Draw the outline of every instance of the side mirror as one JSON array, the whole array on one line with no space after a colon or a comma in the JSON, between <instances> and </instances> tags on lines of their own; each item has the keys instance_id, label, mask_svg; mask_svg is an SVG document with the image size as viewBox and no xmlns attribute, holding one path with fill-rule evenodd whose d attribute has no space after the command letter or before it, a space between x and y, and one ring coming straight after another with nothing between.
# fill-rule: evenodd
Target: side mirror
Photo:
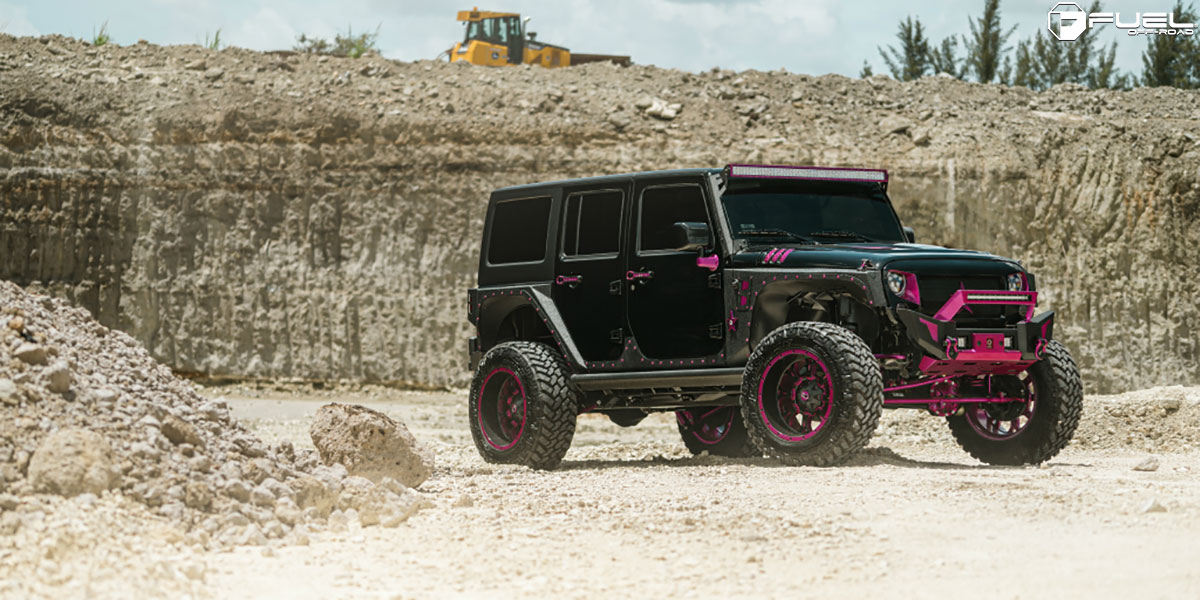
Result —
<instances>
[{"instance_id":1,"label":"side mirror","mask_svg":"<svg viewBox=\"0 0 1200 600\"><path fill-rule=\"evenodd\" d=\"M915 232L912 227L905 226L902 228L906 239L908 243L915 243Z\"/></svg>"},{"instance_id":2,"label":"side mirror","mask_svg":"<svg viewBox=\"0 0 1200 600\"><path fill-rule=\"evenodd\" d=\"M711 245L711 233L707 224L696 222L676 222L673 226L675 230L676 238L676 250L681 251L699 251L704 249Z\"/></svg>"}]
</instances>

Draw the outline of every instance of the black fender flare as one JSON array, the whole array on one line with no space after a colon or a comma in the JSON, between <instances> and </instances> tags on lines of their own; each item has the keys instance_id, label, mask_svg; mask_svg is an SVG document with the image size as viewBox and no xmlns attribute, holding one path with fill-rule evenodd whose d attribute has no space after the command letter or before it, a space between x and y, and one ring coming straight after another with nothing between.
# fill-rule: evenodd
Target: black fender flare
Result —
<instances>
[{"instance_id":1,"label":"black fender flare","mask_svg":"<svg viewBox=\"0 0 1200 600\"><path fill-rule=\"evenodd\" d=\"M555 347L575 370L583 369L586 363L566 328L561 315L555 307L550 295L550 284L493 287L469 290L468 318L475 326L479 337L477 342L472 343L472 351L485 352L495 345L496 335L495 331L485 331L482 324L486 322L496 327L515 311L529 307L550 333L554 340Z\"/></svg>"}]
</instances>

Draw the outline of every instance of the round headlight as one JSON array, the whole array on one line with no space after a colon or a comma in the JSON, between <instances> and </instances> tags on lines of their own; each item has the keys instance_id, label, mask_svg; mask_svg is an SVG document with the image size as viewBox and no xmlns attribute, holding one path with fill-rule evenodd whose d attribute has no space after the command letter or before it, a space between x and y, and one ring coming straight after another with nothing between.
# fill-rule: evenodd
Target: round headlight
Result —
<instances>
[{"instance_id":1,"label":"round headlight","mask_svg":"<svg viewBox=\"0 0 1200 600\"><path fill-rule=\"evenodd\" d=\"M905 290L905 277L901 274L894 272L888 272L886 276L886 282L889 289L892 293L898 296L902 295Z\"/></svg>"},{"instance_id":2,"label":"round headlight","mask_svg":"<svg viewBox=\"0 0 1200 600\"><path fill-rule=\"evenodd\" d=\"M1010 291L1021 291L1025 289L1025 280L1022 274L1018 273L1014 273L1007 276L1007 289Z\"/></svg>"}]
</instances>

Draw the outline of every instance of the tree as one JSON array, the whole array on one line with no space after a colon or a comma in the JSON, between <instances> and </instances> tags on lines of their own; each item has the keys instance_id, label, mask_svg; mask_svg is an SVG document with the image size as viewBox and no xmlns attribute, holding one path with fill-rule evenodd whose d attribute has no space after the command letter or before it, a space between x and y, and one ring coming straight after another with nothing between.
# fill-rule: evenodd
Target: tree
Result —
<instances>
[{"instance_id":1,"label":"tree","mask_svg":"<svg viewBox=\"0 0 1200 600\"><path fill-rule=\"evenodd\" d=\"M1003 65L997 73L997 81L1005 85L1012 85L1012 79L1014 74L1013 69L1012 56L1006 55L1003 61Z\"/></svg>"},{"instance_id":2,"label":"tree","mask_svg":"<svg viewBox=\"0 0 1200 600\"><path fill-rule=\"evenodd\" d=\"M1065 81L1087 85L1093 57L1096 39L1091 28L1087 28L1078 39L1066 45L1064 73ZM1102 11L1102 4L1097 0L1091 4L1088 14Z\"/></svg>"},{"instance_id":3,"label":"tree","mask_svg":"<svg viewBox=\"0 0 1200 600\"><path fill-rule=\"evenodd\" d=\"M870 77L874 75L873 69L865 59L863 62L863 66L859 74L859 77L864 79Z\"/></svg>"},{"instance_id":4,"label":"tree","mask_svg":"<svg viewBox=\"0 0 1200 600\"><path fill-rule=\"evenodd\" d=\"M1070 46L1055 39L1047 32L1038 32L1031 46L1033 89L1046 89L1056 84L1067 82L1069 78L1068 63L1068 55L1071 51Z\"/></svg>"},{"instance_id":5,"label":"tree","mask_svg":"<svg viewBox=\"0 0 1200 600\"><path fill-rule=\"evenodd\" d=\"M1143 69L1142 84L1148 86L1170 86L1188 89L1200 88L1200 45L1193 36L1170 36L1160 35L1149 36L1147 48L1142 55ZM1191 4L1185 8L1180 0L1175 6L1173 12L1175 22L1195 22L1197 13Z\"/></svg>"},{"instance_id":6,"label":"tree","mask_svg":"<svg viewBox=\"0 0 1200 600\"><path fill-rule=\"evenodd\" d=\"M1088 87L1095 89L1101 88L1122 89L1128 89L1130 85L1130 76L1126 74L1120 74L1115 70L1116 41L1114 41L1106 52L1102 50L1098 57L1095 65L1089 68L1088 75Z\"/></svg>"},{"instance_id":7,"label":"tree","mask_svg":"<svg viewBox=\"0 0 1200 600\"><path fill-rule=\"evenodd\" d=\"M929 44L924 32L924 28L919 20L910 16L900 22L896 36L899 42L899 48L889 46L886 52L883 48L877 48L892 76L896 79L903 81L912 81L920 78L928 71L930 53Z\"/></svg>"},{"instance_id":8,"label":"tree","mask_svg":"<svg viewBox=\"0 0 1200 600\"><path fill-rule=\"evenodd\" d=\"M1037 89L1035 79L1033 54L1032 49L1032 43L1028 41L1020 41L1017 46L1015 54L1016 58L1011 77L1011 85L1028 87L1033 89Z\"/></svg>"},{"instance_id":9,"label":"tree","mask_svg":"<svg viewBox=\"0 0 1200 600\"><path fill-rule=\"evenodd\" d=\"M983 15L976 19L969 19L970 35L963 38L966 52L966 68L980 83L989 83L998 76L1002 56L1008 52L1007 41L1016 29L1015 25L1007 31L1002 30L998 0L985 0Z\"/></svg>"},{"instance_id":10,"label":"tree","mask_svg":"<svg viewBox=\"0 0 1200 600\"><path fill-rule=\"evenodd\" d=\"M1090 28L1074 41L1064 42L1057 40L1047 31L1041 31L1030 40L1019 42L1016 51L1015 71L1012 76L1012 84L1026 86L1036 90L1044 90L1061 83L1074 83L1091 87L1111 87L1123 85L1129 80L1119 75L1115 69L1115 42L1107 53L1102 49L1098 56L1094 50L1096 40ZM1089 12L1098 12L1102 10L1099 2L1094 2Z\"/></svg>"},{"instance_id":11,"label":"tree","mask_svg":"<svg viewBox=\"0 0 1200 600\"><path fill-rule=\"evenodd\" d=\"M957 55L957 39L952 36L943 39L941 45L930 48L929 57L929 64L934 74L945 73L960 79L965 75L966 69L961 60Z\"/></svg>"},{"instance_id":12,"label":"tree","mask_svg":"<svg viewBox=\"0 0 1200 600\"><path fill-rule=\"evenodd\" d=\"M1010 68L1007 56L1000 76L1001 81L1014 85L1025 86L1037 90L1043 90L1061 83L1074 83L1094 88L1126 89L1133 83L1129 74L1121 74L1115 67L1116 41L1106 48L1102 46L1096 51L1096 39L1089 28L1075 41L1061 42L1045 31L1041 31L1031 39L1018 42L1014 54L1015 59ZM1098 1L1093 3L1089 12L1099 12L1103 9Z\"/></svg>"}]
</instances>

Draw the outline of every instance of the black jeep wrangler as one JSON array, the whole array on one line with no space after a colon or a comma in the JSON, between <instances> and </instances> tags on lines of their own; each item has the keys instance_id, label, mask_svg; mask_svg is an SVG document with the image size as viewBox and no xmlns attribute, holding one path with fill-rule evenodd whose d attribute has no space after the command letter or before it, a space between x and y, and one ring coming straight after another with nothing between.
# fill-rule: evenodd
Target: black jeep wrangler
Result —
<instances>
[{"instance_id":1,"label":"black jeep wrangler","mask_svg":"<svg viewBox=\"0 0 1200 600\"><path fill-rule=\"evenodd\" d=\"M484 228L477 289L468 290L469 318L478 335L469 339L470 365L475 372L469 398L470 428L483 459L553 469L567 452L579 413L599 411L621 426L634 426L652 411L675 411L681 436L690 452L737 456L771 455L796 464L831 465L850 457L868 443L883 408L921 408L946 419L956 441L975 458L991 464L1031 464L1049 460L1069 442L1081 417L1082 387L1076 366L1065 348L1053 339L1053 312L1035 315L1035 278L1014 261L985 253L915 244L913 230L903 227L887 195L888 176L885 170L731 165L724 168L659 171L508 187L492 192Z\"/></svg>"}]
</instances>

